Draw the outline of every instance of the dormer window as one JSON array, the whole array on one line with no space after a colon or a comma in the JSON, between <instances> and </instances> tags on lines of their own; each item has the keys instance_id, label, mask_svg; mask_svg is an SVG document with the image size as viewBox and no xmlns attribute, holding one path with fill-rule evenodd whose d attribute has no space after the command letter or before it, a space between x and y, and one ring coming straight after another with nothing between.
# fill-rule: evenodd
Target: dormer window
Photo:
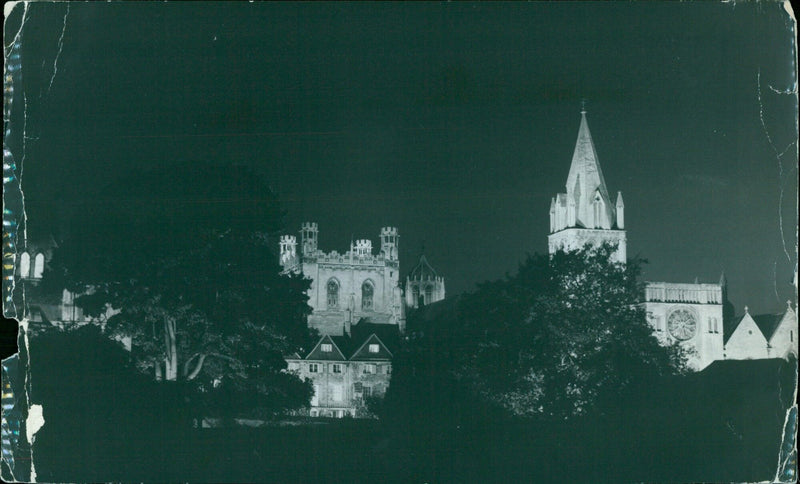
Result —
<instances>
[{"instance_id":1,"label":"dormer window","mask_svg":"<svg viewBox=\"0 0 800 484\"><path fill-rule=\"evenodd\" d=\"M326 344L322 344L321 347L322 352L326 352L327 353L332 352L332 344L324 343Z\"/></svg>"},{"instance_id":2,"label":"dormer window","mask_svg":"<svg viewBox=\"0 0 800 484\"><path fill-rule=\"evenodd\" d=\"M369 352L372 353L378 353L379 351L379 345L377 344L370 344L369 347Z\"/></svg>"}]
</instances>

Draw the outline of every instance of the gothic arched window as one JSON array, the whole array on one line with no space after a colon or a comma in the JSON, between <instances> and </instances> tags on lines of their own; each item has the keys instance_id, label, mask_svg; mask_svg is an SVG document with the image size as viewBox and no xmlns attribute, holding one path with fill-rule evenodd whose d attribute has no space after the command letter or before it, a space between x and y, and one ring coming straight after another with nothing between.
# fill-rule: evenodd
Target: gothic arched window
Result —
<instances>
[{"instance_id":1,"label":"gothic arched window","mask_svg":"<svg viewBox=\"0 0 800 484\"><path fill-rule=\"evenodd\" d=\"M362 295L361 306L363 311L368 311L373 309L373 301L374 287L369 281L365 281L362 285Z\"/></svg>"},{"instance_id":2,"label":"gothic arched window","mask_svg":"<svg viewBox=\"0 0 800 484\"><path fill-rule=\"evenodd\" d=\"M339 284L335 280L331 279L327 284L327 305L328 309L334 309L338 308L339 294Z\"/></svg>"},{"instance_id":3,"label":"gothic arched window","mask_svg":"<svg viewBox=\"0 0 800 484\"><path fill-rule=\"evenodd\" d=\"M34 263L33 276L35 278L41 278L43 273L44 267L44 256L42 253L38 253L35 257Z\"/></svg>"},{"instance_id":4,"label":"gothic arched window","mask_svg":"<svg viewBox=\"0 0 800 484\"><path fill-rule=\"evenodd\" d=\"M425 303L429 305L432 301L432 287L433 286L429 285L425 287Z\"/></svg>"},{"instance_id":5,"label":"gothic arched window","mask_svg":"<svg viewBox=\"0 0 800 484\"><path fill-rule=\"evenodd\" d=\"M27 252L23 252L20 257L20 264L19 268L21 278L25 278L29 277L30 273L30 256Z\"/></svg>"},{"instance_id":6,"label":"gothic arched window","mask_svg":"<svg viewBox=\"0 0 800 484\"><path fill-rule=\"evenodd\" d=\"M412 291L413 303L416 308L419 305L420 293L418 286L414 285L412 288Z\"/></svg>"}]
</instances>

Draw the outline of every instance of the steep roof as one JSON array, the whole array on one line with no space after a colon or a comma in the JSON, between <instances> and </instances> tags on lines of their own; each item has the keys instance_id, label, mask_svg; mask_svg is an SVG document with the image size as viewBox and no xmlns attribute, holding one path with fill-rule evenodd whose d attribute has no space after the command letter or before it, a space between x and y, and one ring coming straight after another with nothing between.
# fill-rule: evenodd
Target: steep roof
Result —
<instances>
[{"instance_id":1,"label":"steep roof","mask_svg":"<svg viewBox=\"0 0 800 484\"><path fill-rule=\"evenodd\" d=\"M356 361L370 361L391 360L393 355L378 337L373 333L353 354L350 359ZM378 345L378 352L370 352L369 347L374 344Z\"/></svg>"},{"instance_id":2,"label":"steep roof","mask_svg":"<svg viewBox=\"0 0 800 484\"><path fill-rule=\"evenodd\" d=\"M307 360L341 361L345 361L347 359L342 351L330 336L326 335L321 337L317 344L305 358ZM332 351L328 352L322 351L322 344L332 344Z\"/></svg>"},{"instance_id":3,"label":"steep roof","mask_svg":"<svg viewBox=\"0 0 800 484\"><path fill-rule=\"evenodd\" d=\"M785 315L785 313L781 313L779 314L765 314L752 316L752 318L762 333L765 338L769 341Z\"/></svg>"},{"instance_id":4,"label":"steep roof","mask_svg":"<svg viewBox=\"0 0 800 484\"><path fill-rule=\"evenodd\" d=\"M435 279L438 275L437 273L428 262L424 254L422 254L417 265L410 272L408 277L413 280Z\"/></svg>"},{"instance_id":5,"label":"steep roof","mask_svg":"<svg viewBox=\"0 0 800 484\"><path fill-rule=\"evenodd\" d=\"M615 206L611 201L587 121L585 111L581 111L581 121L569 172L566 184L567 199L575 202L576 225L586 227L594 218L594 203L598 195L604 206L604 217L599 221L594 221L594 226L610 228L615 224L614 216Z\"/></svg>"},{"instance_id":6,"label":"steep roof","mask_svg":"<svg viewBox=\"0 0 800 484\"><path fill-rule=\"evenodd\" d=\"M567 190L570 195L578 182L581 194L585 196L587 200L593 197L594 192L599 189L604 199L608 201L609 197L606 185L595 148L586 117L586 111L581 111L581 121L566 186Z\"/></svg>"},{"instance_id":7,"label":"steep roof","mask_svg":"<svg viewBox=\"0 0 800 484\"><path fill-rule=\"evenodd\" d=\"M745 315L740 315L742 316L737 316L732 319L729 324L723 324L723 342L727 343L731 336L735 331L738 327Z\"/></svg>"}]
</instances>

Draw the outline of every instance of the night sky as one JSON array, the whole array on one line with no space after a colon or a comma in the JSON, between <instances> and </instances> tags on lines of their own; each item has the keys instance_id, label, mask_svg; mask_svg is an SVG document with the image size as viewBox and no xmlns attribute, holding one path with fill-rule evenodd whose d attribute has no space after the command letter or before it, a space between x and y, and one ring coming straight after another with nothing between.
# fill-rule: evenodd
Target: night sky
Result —
<instances>
[{"instance_id":1,"label":"night sky","mask_svg":"<svg viewBox=\"0 0 800 484\"><path fill-rule=\"evenodd\" d=\"M30 3L22 33L22 68L9 144L21 169L30 235L38 236L56 226L59 213L130 171L188 160L251 165L262 173L288 210L287 228L294 232L304 220L319 222L321 249L347 251L352 237L377 239L381 225L399 227L402 272L412 269L423 245L429 261L446 279L448 294L454 295L515 270L527 253L547 251L550 198L564 189L585 98L589 124L610 193L623 192L629 254L645 256L647 280L716 282L724 268L737 312L749 304L751 313L780 311L794 294L792 278L796 265L797 181L797 105L792 22L780 3L527 3L347 4L171 3ZM19 4L6 25L6 46L18 28L23 8ZM26 132L23 161L21 130Z\"/></svg>"}]
</instances>

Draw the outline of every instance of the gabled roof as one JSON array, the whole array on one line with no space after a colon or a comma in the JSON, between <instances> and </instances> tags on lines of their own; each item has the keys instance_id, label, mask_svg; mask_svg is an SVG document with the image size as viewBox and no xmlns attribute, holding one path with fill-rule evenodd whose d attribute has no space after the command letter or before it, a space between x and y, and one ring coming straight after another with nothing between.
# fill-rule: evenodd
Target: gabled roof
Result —
<instances>
[{"instance_id":1,"label":"gabled roof","mask_svg":"<svg viewBox=\"0 0 800 484\"><path fill-rule=\"evenodd\" d=\"M354 361L373 361L388 360L392 359L393 355L376 334L372 334L353 354L350 359ZM378 352L374 353L369 351L369 345L378 344Z\"/></svg>"},{"instance_id":2,"label":"gabled roof","mask_svg":"<svg viewBox=\"0 0 800 484\"><path fill-rule=\"evenodd\" d=\"M742 316L737 316L732 319L729 324L723 324L723 342L727 343L731 336L735 331L738 327L745 315L740 315Z\"/></svg>"},{"instance_id":3,"label":"gabled roof","mask_svg":"<svg viewBox=\"0 0 800 484\"><path fill-rule=\"evenodd\" d=\"M752 316L753 320L761 331L764 337L769 341L785 316L785 312L781 314L767 314Z\"/></svg>"},{"instance_id":4,"label":"gabled roof","mask_svg":"<svg viewBox=\"0 0 800 484\"><path fill-rule=\"evenodd\" d=\"M305 358L307 360L343 361L347 360L344 354L339 347L330 336L326 335L321 338L317 344ZM322 351L322 344L332 344L332 351L328 352Z\"/></svg>"},{"instance_id":5,"label":"gabled roof","mask_svg":"<svg viewBox=\"0 0 800 484\"><path fill-rule=\"evenodd\" d=\"M400 338L398 326L394 324L378 324L372 323L367 320L361 320L357 324L352 326L351 331L351 339L352 344L350 353L351 355L360 347L362 343L370 338L373 334L380 338L381 342L391 351L398 349Z\"/></svg>"},{"instance_id":6,"label":"gabled roof","mask_svg":"<svg viewBox=\"0 0 800 484\"><path fill-rule=\"evenodd\" d=\"M761 329L755 322L752 316L746 311L744 315L734 319L735 324L731 325L732 329L727 337L724 336L729 331L723 331L723 343L728 344L733 337L739 334L742 336L737 336L737 340L743 337L749 338L753 336L762 340L765 345L767 344L767 339L764 335ZM744 331L748 331L749 335L745 335ZM752 336L749 332L754 332Z\"/></svg>"}]
</instances>

